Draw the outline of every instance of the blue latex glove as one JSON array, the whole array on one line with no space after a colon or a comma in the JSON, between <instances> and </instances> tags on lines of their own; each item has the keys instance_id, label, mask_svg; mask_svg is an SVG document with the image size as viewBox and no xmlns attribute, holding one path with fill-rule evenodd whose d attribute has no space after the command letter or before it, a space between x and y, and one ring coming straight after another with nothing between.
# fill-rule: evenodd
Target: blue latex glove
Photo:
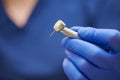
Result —
<instances>
[{"instance_id":1,"label":"blue latex glove","mask_svg":"<svg viewBox=\"0 0 120 80\"><path fill-rule=\"evenodd\" d=\"M116 30L112 29L98 29L87 27L86 28L80 27L73 27L72 29L78 32L79 38L80 36L82 40L77 39L67 38L63 39L62 43L64 47L66 50L67 58L64 59L63 66L64 70L66 74L69 78L71 80L120 80L120 32Z\"/></svg>"}]
</instances>

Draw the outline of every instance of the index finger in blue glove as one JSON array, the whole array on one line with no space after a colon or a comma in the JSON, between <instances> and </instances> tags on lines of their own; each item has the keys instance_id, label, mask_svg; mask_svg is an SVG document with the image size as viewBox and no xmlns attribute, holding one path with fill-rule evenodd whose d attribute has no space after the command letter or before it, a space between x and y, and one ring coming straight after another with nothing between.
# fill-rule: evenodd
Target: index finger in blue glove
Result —
<instances>
[{"instance_id":1,"label":"index finger in blue glove","mask_svg":"<svg viewBox=\"0 0 120 80\"><path fill-rule=\"evenodd\" d=\"M108 48L113 51L120 51L120 32L118 30L112 29L98 29L90 27L72 27L73 30L77 31L80 38L86 41L91 42L95 44L99 44L104 46Z\"/></svg>"}]
</instances>

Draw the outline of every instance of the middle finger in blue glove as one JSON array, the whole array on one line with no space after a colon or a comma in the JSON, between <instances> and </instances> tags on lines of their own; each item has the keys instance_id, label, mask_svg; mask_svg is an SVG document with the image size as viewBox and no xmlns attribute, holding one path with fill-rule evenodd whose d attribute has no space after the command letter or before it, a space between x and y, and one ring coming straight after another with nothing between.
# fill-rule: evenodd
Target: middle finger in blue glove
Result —
<instances>
[{"instance_id":1,"label":"middle finger in blue glove","mask_svg":"<svg viewBox=\"0 0 120 80\"><path fill-rule=\"evenodd\" d=\"M67 50L73 53L77 54L81 56L92 63L101 68L109 68L113 66L112 62L111 64L113 57L111 54L109 54L105 51L99 47L95 45L88 42L77 39L75 39L65 38L62 42L62 43L66 50Z\"/></svg>"}]
</instances>

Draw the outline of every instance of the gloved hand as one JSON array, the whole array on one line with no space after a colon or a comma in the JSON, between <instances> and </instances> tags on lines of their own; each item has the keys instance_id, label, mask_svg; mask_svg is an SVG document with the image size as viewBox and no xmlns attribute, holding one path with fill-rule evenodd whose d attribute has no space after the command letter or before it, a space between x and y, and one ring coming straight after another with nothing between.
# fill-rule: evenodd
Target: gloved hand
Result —
<instances>
[{"instance_id":1,"label":"gloved hand","mask_svg":"<svg viewBox=\"0 0 120 80\"><path fill-rule=\"evenodd\" d=\"M112 29L98 29L87 27L86 28L80 27L73 27L72 29L78 32L79 37L83 40L78 39L68 38L68 37L63 39L62 42L63 45L66 50L67 58L64 59L63 66L65 74L67 75L70 80L120 80L120 32L116 30Z\"/></svg>"}]
</instances>

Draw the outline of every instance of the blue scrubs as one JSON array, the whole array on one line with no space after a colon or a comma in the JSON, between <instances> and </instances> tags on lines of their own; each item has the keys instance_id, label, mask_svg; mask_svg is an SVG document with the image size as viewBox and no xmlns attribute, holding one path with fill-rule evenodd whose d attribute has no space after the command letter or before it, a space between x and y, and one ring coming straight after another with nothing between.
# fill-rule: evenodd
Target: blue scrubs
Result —
<instances>
[{"instance_id":1,"label":"blue scrubs","mask_svg":"<svg viewBox=\"0 0 120 80\"><path fill-rule=\"evenodd\" d=\"M64 36L59 33L58 33L51 38L49 38L49 36L53 29L52 29L54 24L58 19L62 19L67 25L68 27L77 26L89 26L105 28L111 28L120 30L120 5L119 7L120 1L118 0L97 0L99 1L94 0L90 1L82 0L39 0L33 12L24 28L20 29L13 23L7 15L3 7L3 5L1 1L0 4L0 79L3 80L55 80L68 80L63 71L62 66L62 62L65 56L64 51L64 50L61 45L61 40ZM110 1L110 3L108 2L106 1Z\"/></svg>"}]
</instances>

